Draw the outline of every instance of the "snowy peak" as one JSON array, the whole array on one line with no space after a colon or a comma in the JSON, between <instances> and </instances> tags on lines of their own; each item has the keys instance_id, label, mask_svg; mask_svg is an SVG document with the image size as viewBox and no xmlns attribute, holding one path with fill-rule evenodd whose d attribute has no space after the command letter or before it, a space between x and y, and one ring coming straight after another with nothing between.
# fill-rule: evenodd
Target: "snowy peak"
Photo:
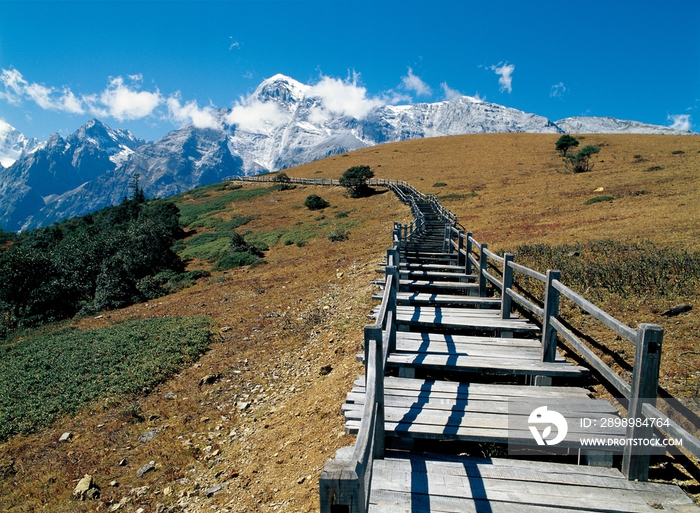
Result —
<instances>
[{"instance_id":1,"label":"snowy peak","mask_svg":"<svg viewBox=\"0 0 700 513\"><path fill-rule=\"evenodd\" d=\"M97 119L93 119L89 121L68 137L68 141L72 144L88 144L104 150L111 154L127 148L132 150L140 146L146 142L133 136L128 130L118 129L112 129Z\"/></svg>"},{"instance_id":2,"label":"snowy peak","mask_svg":"<svg viewBox=\"0 0 700 513\"><path fill-rule=\"evenodd\" d=\"M282 74L277 74L265 80L257 87L252 97L259 101L273 101L284 104L297 103L301 102L309 91L310 87Z\"/></svg>"},{"instance_id":3,"label":"snowy peak","mask_svg":"<svg viewBox=\"0 0 700 513\"><path fill-rule=\"evenodd\" d=\"M670 127L647 124L636 121L626 120L622 120L610 117L569 117L556 122L557 126L567 133L574 133L578 134L591 133L617 133L640 134L679 135L690 135L694 133L689 130L680 130Z\"/></svg>"},{"instance_id":4,"label":"snowy peak","mask_svg":"<svg viewBox=\"0 0 700 513\"><path fill-rule=\"evenodd\" d=\"M35 139L28 139L23 134L0 118L0 164L5 168L9 167L17 160L23 156L35 151L40 143Z\"/></svg>"}]
</instances>

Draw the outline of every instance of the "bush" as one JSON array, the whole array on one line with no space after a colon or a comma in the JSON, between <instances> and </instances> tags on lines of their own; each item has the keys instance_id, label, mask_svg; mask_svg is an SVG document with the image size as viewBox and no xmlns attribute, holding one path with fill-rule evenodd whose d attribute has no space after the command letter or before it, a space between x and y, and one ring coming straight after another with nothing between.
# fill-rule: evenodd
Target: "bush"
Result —
<instances>
[{"instance_id":1,"label":"bush","mask_svg":"<svg viewBox=\"0 0 700 513\"><path fill-rule=\"evenodd\" d=\"M318 210L325 209L331 205L321 197L315 194L312 194L307 197L304 203L305 206L311 210Z\"/></svg>"},{"instance_id":2,"label":"bush","mask_svg":"<svg viewBox=\"0 0 700 513\"><path fill-rule=\"evenodd\" d=\"M437 182L433 184L433 187L443 187L447 186L447 183L443 182Z\"/></svg>"},{"instance_id":3,"label":"bush","mask_svg":"<svg viewBox=\"0 0 700 513\"><path fill-rule=\"evenodd\" d=\"M272 181L276 182L285 183L289 183L292 181L291 180L285 172L278 172L272 179Z\"/></svg>"},{"instance_id":4,"label":"bush","mask_svg":"<svg viewBox=\"0 0 700 513\"><path fill-rule=\"evenodd\" d=\"M341 186L346 187L351 198L359 198L368 196L372 193L372 189L367 184L367 180L374 177L374 173L367 164L360 166L355 166L346 170L339 181Z\"/></svg>"},{"instance_id":5,"label":"bush","mask_svg":"<svg viewBox=\"0 0 700 513\"><path fill-rule=\"evenodd\" d=\"M71 327L57 330L36 330L0 346L0 442L18 433L29 433L48 425L61 415L73 414L89 404L101 398L125 394L139 394L144 389L162 382L198 358L209 346L211 321L203 317L171 317L136 320L94 330L80 330Z\"/></svg>"},{"instance_id":6,"label":"bush","mask_svg":"<svg viewBox=\"0 0 700 513\"><path fill-rule=\"evenodd\" d=\"M557 151L564 157L567 155L569 149L576 147L578 147L579 143L573 136L567 134L563 134L557 141L555 145Z\"/></svg>"},{"instance_id":7,"label":"bush","mask_svg":"<svg viewBox=\"0 0 700 513\"><path fill-rule=\"evenodd\" d=\"M593 169L593 165L590 161L591 156L600 152L600 149L591 145L587 145L576 154L574 155L565 155L564 160L565 164L569 170L574 173L578 173L587 172Z\"/></svg>"},{"instance_id":8,"label":"bush","mask_svg":"<svg viewBox=\"0 0 700 513\"><path fill-rule=\"evenodd\" d=\"M614 200L614 196L605 195L602 195L591 198L584 203L587 205L594 204L599 202L610 201Z\"/></svg>"},{"instance_id":9,"label":"bush","mask_svg":"<svg viewBox=\"0 0 700 513\"><path fill-rule=\"evenodd\" d=\"M327 236L327 238L332 242L341 242L347 240L349 237L349 232L345 230L337 230L330 232Z\"/></svg>"}]
</instances>

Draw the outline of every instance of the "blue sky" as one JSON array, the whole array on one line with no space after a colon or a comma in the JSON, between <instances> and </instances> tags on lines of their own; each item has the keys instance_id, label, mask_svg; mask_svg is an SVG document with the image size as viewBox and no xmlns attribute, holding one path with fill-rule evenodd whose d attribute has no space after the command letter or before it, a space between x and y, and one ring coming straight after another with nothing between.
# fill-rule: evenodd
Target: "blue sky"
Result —
<instances>
[{"instance_id":1,"label":"blue sky","mask_svg":"<svg viewBox=\"0 0 700 513\"><path fill-rule=\"evenodd\" d=\"M155 139L198 116L200 120L215 108L236 106L264 79L281 72L309 85L325 82L344 83L337 94L360 95L373 102L430 102L464 94L548 117L553 121L570 116L608 116L670 126L700 128L700 0L579 1L575 2L529 0L469 1L345 1L335 0L177 1L0 1L0 117L31 138L46 139L53 131L66 135L94 116L111 126L127 128L140 138Z\"/></svg>"}]
</instances>

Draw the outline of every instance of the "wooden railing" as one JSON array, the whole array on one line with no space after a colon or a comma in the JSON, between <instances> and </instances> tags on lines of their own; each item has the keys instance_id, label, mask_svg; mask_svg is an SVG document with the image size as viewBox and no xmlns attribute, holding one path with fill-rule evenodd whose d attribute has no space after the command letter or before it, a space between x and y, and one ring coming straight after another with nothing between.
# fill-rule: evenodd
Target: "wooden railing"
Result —
<instances>
[{"instance_id":1,"label":"wooden railing","mask_svg":"<svg viewBox=\"0 0 700 513\"><path fill-rule=\"evenodd\" d=\"M365 361L365 401L361 423L354 447L341 448L336 454L335 459L327 462L319 481L321 513L363 513L367 510L371 484L373 461L384 457L384 372L387 355L395 349L396 337L396 297L399 283L398 262L399 254L396 248L387 250L386 282L383 297L375 323L364 327Z\"/></svg>"},{"instance_id":2,"label":"wooden railing","mask_svg":"<svg viewBox=\"0 0 700 513\"><path fill-rule=\"evenodd\" d=\"M656 428L665 437L683 440L682 449L700 458L700 441L656 407L659 370L664 328L654 324L639 324L636 330L629 327L564 285L559 270L549 270L544 274L514 262L512 254L498 255L489 250L487 243L479 243L472 235L453 226L445 232L449 234L446 246L466 272L477 276L480 297L498 293L502 299L501 317L505 319L510 317L514 307L540 319L542 328L542 362L555 361L558 336L585 360L627 403L628 418L641 420L628 425L626 437L651 439ZM569 301L623 338L635 345L635 354L630 385L595 354L574 332L560 315L559 308L562 298ZM639 454L630 444L624 448L622 471L630 479L647 480L650 455ZM522 275L541 282L544 291L539 305L525 296L534 299L534 292L517 283L516 275ZM535 376L534 385L547 385L551 383L551 377Z\"/></svg>"},{"instance_id":3,"label":"wooden railing","mask_svg":"<svg viewBox=\"0 0 700 513\"><path fill-rule=\"evenodd\" d=\"M373 460L384 456L384 402L383 381L386 358L395 345L396 293L398 289L399 248L425 229L425 220L418 202L428 203L445 223L445 252L454 253L458 265L464 266L466 274L477 274L479 295L483 297L498 291L502 299L501 315L504 320L511 317L514 308L523 310L540 319L542 328L542 362L555 361L557 342L559 336L627 401L628 418L642 421L628 424L626 437L651 439L655 429L668 438L683 439L682 449L700 458L700 441L655 407L664 328L654 324L639 324L635 331L564 285L559 270L548 270L544 274L514 262L512 254L498 255L488 249L487 243L480 243L469 233L457 228L456 216L442 206L435 196L422 194L409 183L401 180L369 179L367 185L388 187L405 203L410 205L415 220L407 225L395 223L392 235L393 243L387 254L386 284L376 323L365 327L366 397L362 419L355 445L339 450L335 459L327 463L320 480L321 513L365 512L369 495ZM570 301L635 346L632 380L630 385L604 362L571 330L560 316L559 307L562 297ZM623 454L622 471L629 480L648 480L649 457L626 444ZM272 175L230 178L236 180L330 186L340 186L339 180L324 178L290 178L283 182ZM540 306L525 296L533 297L533 293L517 286L516 272L543 283L544 291ZM535 376L533 384L543 386L551 384L551 377ZM653 423L645 423L644 419L659 419Z\"/></svg>"},{"instance_id":4,"label":"wooden railing","mask_svg":"<svg viewBox=\"0 0 700 513\"><path fill-rule=\"evenodd\" d=\"M424 195L409 183L402 180L374 179L367 179L367 185L388 187L396 193L400 199L410 205L418 200L430 203L433 207L449 224L456 224L456 216L442 206L434 195ZM225 178L224 180L275 183L285 183L305 185L332 186L341 186L340 181L336 179L326 178L305 178L287 177L281 180L276 173L266 175L244 176L233 176Z\"/></svg>"}]
</instances>

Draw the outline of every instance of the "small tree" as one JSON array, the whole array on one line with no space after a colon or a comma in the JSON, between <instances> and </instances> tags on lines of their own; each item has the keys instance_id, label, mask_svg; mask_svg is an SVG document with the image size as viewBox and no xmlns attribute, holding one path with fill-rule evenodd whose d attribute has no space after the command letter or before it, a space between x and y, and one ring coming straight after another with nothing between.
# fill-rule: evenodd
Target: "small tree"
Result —
<instances>
[{"instance_id":1,"label":"small tree","mask_svg":"<svg viewBox=\"0 0 700 513\"><path fill-rule=\"evenodd\" d=\"M330 203L329 203L321 197L315 194L312 194L307 197L304 203L305 206L311 210L319 210L324 209L330 206Z\"/></svg>"},{"instance_id":2,"label":"small tree","mask_svg":"<svg viewBox=\"0 0 700 513\"><path fill-rule=\"evenodd\" d=\"M566 155L564 159L566 166L574 173L578 173L587 172L593 169L593 165L590 161L591 156L600 152L600 149L591 145L587 145L574 155Z\"/></svg>"},{"instance_id":3,"label":"small tree","mask_svg":"<svg viewBox=\"0 0 700 513\"><path fill-rule=\"evenodd\" d=\"M564 134L557 140L556 145L556 149L564 158L567 154L569 149L579 146L579 141L572 136L567 134Z\"/></svg>"},{"instance_id":4,"label":"small tree","mask_svg":"<svg viewBox=\"0 0 700 513\"><path fill-rule=\"evenodd\" d=\"M279 173L275 175L272 179L272 181L282 183L290 183L291 181L290 177L284 172L279 172Z\"/></svg>"},{"instance_id":5,"label":"small tree","mask_svg":"<svg viewBox=\"0 0 700 513\"><path fill-rule=\"evenodd\" d=\"M370 195L372 190L367 184L367 180L374 177L374 173L367 164L360 166L354 166L345 171L339 181L340 185L347 188L350 196L353 198L358 198Z\"/></svg>"}]
</instances>

